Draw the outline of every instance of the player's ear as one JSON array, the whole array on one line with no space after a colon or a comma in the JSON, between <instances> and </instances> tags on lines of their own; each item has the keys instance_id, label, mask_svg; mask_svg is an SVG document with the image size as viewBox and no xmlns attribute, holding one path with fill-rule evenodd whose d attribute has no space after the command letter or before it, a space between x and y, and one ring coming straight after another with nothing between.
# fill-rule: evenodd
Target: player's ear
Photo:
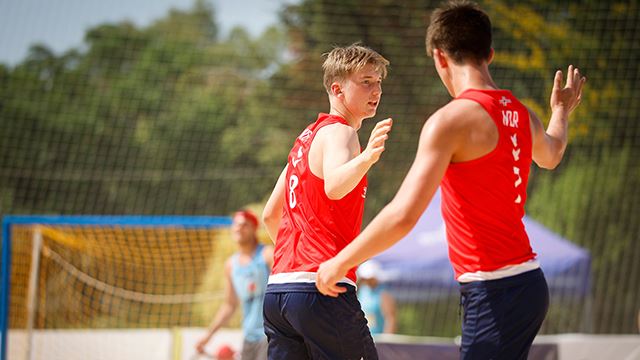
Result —
<instances>
[{"instance_id":1,"label":"player's ear","mask_svg":"<svg viewBox=\"0 0 640 360\"><path fill-rule=\"evenodd\" d=\"M443 68L447 68L448 66L448 59L444 51L436 48L434 49L433 50L433 56L434 60L438 67Z\"/></svg>"},{"instance_id":2,"label":"player's ear","mask_svg":"<svg viewBox=\"0 0 640 360\"><path fill-rule=\"evenodd\" d=\"M331 88L331 93L332 95L338 97L341 93L342 95L342 89L341 84L337 82L333 82L331 85L330 90Z\"/></svg>"},{"instance_id":3,"label":"player's ear","mask_svg":"<svg viewBox=\"0 0 640 360\"><path fill-rule=\"evenodd\" d=\"M493 47L492 49L491 47L490 52L488 59L487 64L491 64L492 60L493 61L495 53Z\"/></svg>"}]
</instances>

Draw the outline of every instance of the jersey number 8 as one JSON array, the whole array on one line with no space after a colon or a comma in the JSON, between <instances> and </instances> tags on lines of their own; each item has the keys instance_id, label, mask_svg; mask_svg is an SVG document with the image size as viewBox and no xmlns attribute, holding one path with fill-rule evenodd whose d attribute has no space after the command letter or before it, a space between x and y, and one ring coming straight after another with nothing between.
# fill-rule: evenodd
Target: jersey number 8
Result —
<instances>
[{"instance_id":1,"label":"jersey number 8","mask_svg":"<svg viewBox=\"0 0 640 360\"><path fill-rule=\"evenodd\" d=\"M295 206L296 206L297 202L296 196L294 191L297 186L298 186L299 182L299 181L298 177L294 174L293 173L289 179L289 205L292 210Z\"/></svg>"}]
</instances>

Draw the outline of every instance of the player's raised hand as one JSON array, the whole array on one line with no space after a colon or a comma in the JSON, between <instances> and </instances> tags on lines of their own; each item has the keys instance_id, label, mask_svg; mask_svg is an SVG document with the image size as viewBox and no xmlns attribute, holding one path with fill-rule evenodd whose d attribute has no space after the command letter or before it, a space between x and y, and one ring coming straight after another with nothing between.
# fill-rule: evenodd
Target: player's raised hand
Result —
<instances>
[{"instance_id":1,"label":"player's raised hand","mask_svg":"<svg viewBox=\"0 0 640 360\"><path fill-rule=\"evenodd\" d=\"M567 75L566 83L563 88L563 75L562 71L558 70L555 75L553 87L550 101L550 105L553 111L564 111L568 114L574 110L579 104L581 100L583 87L586 81L585 77L581 75L579 69L569 65Z\"/></svg>"},{"instance_id":2,"label":"player's raised hand","mask_svg":"<svg viewBox=\"0 0 640 360\"><path fill-rule=\"evenodd\" d=\"M386 119L378 122L373 129L366 148L363 152L365 159L368 163L372 164L376 163L379 159L382 153L385 149L385 143L389 136L388 134L391 130L393 121L390 117Z\"/></svg>"}]
</instances>

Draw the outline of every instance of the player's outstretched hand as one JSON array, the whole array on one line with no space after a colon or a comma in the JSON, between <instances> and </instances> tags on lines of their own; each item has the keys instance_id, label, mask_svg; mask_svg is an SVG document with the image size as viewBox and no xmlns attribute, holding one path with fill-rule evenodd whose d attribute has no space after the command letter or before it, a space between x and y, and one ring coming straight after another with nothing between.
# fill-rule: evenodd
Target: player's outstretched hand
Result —
<instances>
[{"instance_id":1,"label":"player's outstretched hand","mask_svg":"<svg viewBox=\"0 0 640 360\"><path fill-rule=\"evenodd\" d=\"M586 77L582 76L578 68L574 68L573 65L569 65L567 73L566 85L563 88L563 75L562 71L558 70L555 75L552 93L550 99L550 103L552 111L566 111L567 114L571 113L579 104L581 100L583 87L586 81Z\"/></svg>"},{"instance_id":2,"label":"player's outstretched hand","mask_svg":"<svg viewBox=\"0 0 640 360\"><path fill-rule=\"evenodd\" d=\"M195 345L195 348L198 354L205 354L206 352L205 348L210 338L207 336L205 336L200 339L199 339Z\"/></svg>"},{"instance_id":3,"label":"player's outstretched hand","mask_svg":"<svg viewBox=\"0 0 640 360\"><path fill-rule=\"evenodd\" d=\"M347 291L346 287L338 286L336 283L346 275L347 270L342 270L335 258L332 258L320 264L316 278L316 286L321 294L329 296L337 297L338 295Z\"/></svg>"},{"instance_id":4,"label":"player's outstretched hand","mask_svg":"<svg viewBox=\"0 0 640 360\"><path fill-rule=\"evenodd\" d=\"M376 163L379 159L382 153L385 149L385 142L389 136L388 134L391 130L393 122L391 118L387 118L378 122L373 129L369 140L367 146L363 152L365 159L368 163L372 164Z\"/></svg>"}]
</instances>

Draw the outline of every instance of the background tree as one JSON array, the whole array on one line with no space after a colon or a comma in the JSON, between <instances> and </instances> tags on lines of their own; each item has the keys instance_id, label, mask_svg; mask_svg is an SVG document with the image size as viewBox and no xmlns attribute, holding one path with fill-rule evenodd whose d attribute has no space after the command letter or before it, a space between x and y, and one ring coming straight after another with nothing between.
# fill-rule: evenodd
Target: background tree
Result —
<instances>
[{"instance_id":1,"label":"background tree","mask_svg":"<svg viewBox=\"0 0 640 360\"><path fill-rule=\"evenodd\" d=\"M322 55L336 46L360 42L379 51L391 61L388 78L383 82L384 95L376 118L365 122L361 133L365 142L375 121L392 116L396 122L382 159L371 172L365 223L391 199L413 160L420 130L428 116L450 99L425 52L424 37L430 14L441 1L337 0L302 0L281 9L279 22L256 37L239 27L223 35L216 21L216 12L207 1L197 0L189 10L173 10L145 28L126 22L101 24L86 31L84 45L56 56L45 44L34 45L25 59L15 66L0 66L0 214L228 214L240 206L265 200L283 166L295 135L330 106L322 82ZM484 0L480 2L493 19L496 59L491 66L497 85L511 89L544 119L549 117L548 98L554 71L571 63L578 65L589 79L583 102L571 121L571 142L564 162L552 173L533 167L527 211L533 218L591 251L593 279L592 331L599 333L634 332L640 298L640 140L639 112L640 12L638 1L607 1L582 0L577 2ZM458 332L456 298L437 303L404 304L399 330L411 334L454 335ZM547 332L579 331L585 312L564 308L553 311L543 330ZM581 309L588 305L582 298L571 306Z\"/></svg>"}]
</instances>

